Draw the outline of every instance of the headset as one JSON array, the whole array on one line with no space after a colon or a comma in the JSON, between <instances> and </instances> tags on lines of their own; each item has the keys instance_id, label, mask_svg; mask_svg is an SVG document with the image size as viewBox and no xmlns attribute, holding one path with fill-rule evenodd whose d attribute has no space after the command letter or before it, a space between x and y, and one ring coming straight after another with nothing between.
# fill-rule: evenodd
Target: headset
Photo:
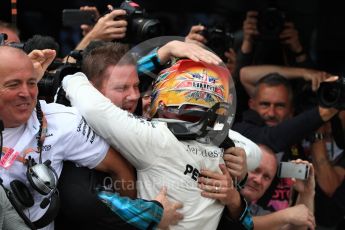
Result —
<instances>
[{"instance_id":1,"label":"headset","mask_svg":"<svg viewBox=\"0 0 345 230\"><path fill-rule=\"evenodd\" d=\"M10 182L10 189L5 188L0 177L0 184L4 189L8 198L12 205L27 225L32 229L43 228L53 221L57 215L60 207L60 201L57 188L58 176L53 167L51 167L51 162L49 159L42 164L42 149L44 138L39 138L42 136L46 137L44 132L42 135L42 125L44 119L45 119L38 100L36 107L37 116L40 123L40 128L37 139L38 139L39 163L36 163L34 159L30 157L28 158L26 176L31 186L39 193L46 196L40 203L40 208L44 209L49 205L48 209L41 218L33 222L24 214L24 209L32 207L34 204L34 199L29 189L22 181L14 180ZM1 135L0 150L2 154L2 130L0 130ZM0 129L4 126L0 124Z\"/></svg>"},{"instance_id":2,"label":"headset","mask_svg":"<svg viewBox=\"0 0 345 230\"><path fill-rule=\"evenodd\" d=\"M33 197L28 188L24 183L18 180L13 180L10 184L10 190L3 185L1 177L0 179L0 184L3 188L6 193L8 199L19 215L24 221L25 223L30 229L35 230L39 228L42 228L46 226L54 220L58 212L59 206L60 206L59 199L57 192L52 193L49 197L49 201L50 205L46 212L39 220L33 222L24 214L24 209L32 207L34 205L34 201ZM40 203L42 204L48 198L46 198Z\"/></svg>"},{"instance_id":3,"label":"headset","mask_svg":"<svg viewBox=\"0 0 345 230\"><path fill-rule=\"evenodd\" d=\"M51 166L51 162L52 161L48 160L43 163L36 164L34 160L35 159L30 158L28 162L27 174L27 178L33 188L41 194L44 195L48 195L48 197L45 197L40 204L40 207L43 209L47 207L53 194L57 192L57 188L58 176L56 172Z\"/></svg>"},{"instance_id":4,"label":"headset","mask_svg":"<svg viewBox=\"0 0 345 230\"><path fill-rule=\"evenodd\" d=\"M26 216L23 210L32 207L34 204L34 199L28 187L21 181L17 180L13 180L10 184L10 189L5 188L2 183L2 179L0 177L0 184L5 191L8 198L12 205L20 216L28 226L32 229L42 228L46 226L54 220L58 213L60 205L60 200L58 194L57 185L58 177L56 171L50 166L50 162L49 160L42 163L36 164L33 159L30 159L27 170L27 178L31 186L42 195L49 195L41 201L40 206L43 209L47 207L49 203L50 204L46 212L40 219L33 222Z\"/></svg>"}]
</instances>

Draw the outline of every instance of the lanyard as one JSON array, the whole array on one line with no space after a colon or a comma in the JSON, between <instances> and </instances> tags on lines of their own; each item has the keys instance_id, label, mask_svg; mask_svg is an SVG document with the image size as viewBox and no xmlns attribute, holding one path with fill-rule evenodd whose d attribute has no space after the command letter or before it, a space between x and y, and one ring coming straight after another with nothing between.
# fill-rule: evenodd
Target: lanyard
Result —
<instances>
[{"instance_id":1,"label":"lanyard","mask_svg":"<svg viewBox=\"0 0 345 230\"><path fill-rule=\"evenodd\" d=\"M41 127L40 128L41 130L40 135L41 136L37 137L38 141L37 145L37 149L31 147L23 150L22 154L20 154L12 148L7 147L3 147L2 150L2 154L5 154L0 158L11 158L11 156L15 156L15 158L14 160L22 162L23 164L27 164L27 162L26 155L33 152L40 154L40 163L41 161L41 157L43 144L46 137L47 129L47 121L45 116L43 112Z\"/></svg>"}]
</instances>

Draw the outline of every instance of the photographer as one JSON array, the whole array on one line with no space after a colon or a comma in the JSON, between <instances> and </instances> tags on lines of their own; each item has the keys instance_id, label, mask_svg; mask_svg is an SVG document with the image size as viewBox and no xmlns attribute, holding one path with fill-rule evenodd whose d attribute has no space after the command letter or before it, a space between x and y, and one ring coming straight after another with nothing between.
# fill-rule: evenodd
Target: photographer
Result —
<instances>
[{"instance_id":1,"label":"photographer","mask_svg":"<svg viewBox=\"0 0 345 230\"><path fill-rule=\"evenodd\" d=\"M283 67L277 67L267 68L267 66L252 66L241 69L241 79L243 83L248 89L248 93L251 97L248 103L250 108L243 115L243 121L234 124L233 129L241 133L255 142L264 144L271 148L279 156L279 160L284 161L292 160L297 158L306 159L306 154L301 144L303 140L311 135L325 122L329 120L339 112L334 108L324 108L320 106L316 106L299 114L294 117L293 93L290 81L286 78L309 76L309 81L313 80L315 84L314 88L317 88L318 84L329 75L321 71L305 71L304 76L300 68L300 73L295 75L285 72L295 68ZM259 203L263 208L272 211L281 209L288 206L290 198L290 185L278 178L276 178L267 193L262 198ZM337 78L330 78L326 81L335 80Z\"/></svg>"},{"instance_id":2,"label":"photographer","mask_svg":"<svg viewBox=\"0 0 345 230\"><path fill-rule=\"evenodd\" d=\"M278 163L275 153L271 149L264 145L259 145L262 152L262 158L259 165L255 170L248 172L248 178L246 184L241 188L240 192L246 199L249 204L251 213L252 213L255 230L278 229L290 230L303 229L315 229L315 219L313 213L314 207L313 207L315 188L314 170L312 166L309 162L300 160L292 161L297 164L305 164L310 166L308 180L293 179L293 189L298 192L297 203L277 212L270 213L260 207L256 202L259 199L264 195L271 184L277 171ZM204 174L209 177L206 179L201 177L199 182L203 187L207 180L220 177L219 174L205 170ZM230 229L237 229L238 225L234 223Z\"/></svg>"},{"instance_id":3,"label":"photographer","mask_svg":"<svg viewBox=\"0 0 345 230\"><path fill-rule=\"evenodd\" d=\"M261 65L257 66L249 66L241 69L240 77L241 81L250 97L249 104L250 108L243 117L257 120L253 124L259 123L263 127L270 127L269 131L262 131L266 135L260 135L261 131L259 132L245 128L248 121L238 122L234 127L245 130L246 133L256 140L267 145L275 151L278 152L283 150L289 146L301 140L309 134L317 129L325 122L329 120L338 113L338 109L332 108L326 108L319 106L303 112L294 117L294 92L292 88L290 80L299 78L304 80L310 82L314 91L318 89L321 82L326 81L335 81L338 77L333 77L328 73L321 71L311 69L269 65ZM288 130L288 135L285 134L283 139L279 133L278 135L279 130L286 132ZM260 115L261 118L257 117L256 114Z\"/></svg>"},{"instance_id":4,"label":"photographer","mask_svg":"<svg viewBox=\"0 0 345 230\"><path fill-rule=\"evenodd\" d=\"M191 28L188 34L185 38L185 41L195 43L201 46L207 46L225 61L227 67L232 74L234 74L236 61L236 53L233 47L234 41L233 35L223 28L219 28L215 27L209 29L202 25L195 25L191 27Z\"/></svg>"},{"instance_id":5,"label":"photographer","mask_svg":"<svg viewBox=\"0 0 345 230\"><path fill-rule=\"evenodd\" d=\"M75 49L78 50L83 50L90 42L94 40L111 41L121 39L125 37L127 28L127 21L123 19L118 19L126 15L126 11L121 9L117 9L113 10L112 6L108 4L108 7L111 12L106 14L98 19L97 23L91 28L84 25L82 28L84 36ZM88 8L84 10L89 10Z\"/></svg>"},{"instance_id":6,"label":"photographer","mask_svg":"<svg viewBox=\"0 0 345 230\"><path fill-rule=\"evenodd\" d=\"M119 8L114 9L112 5L107 5L108 11L101 17L97 16L99 15L97 8L87 6L81 7L81 10L90 11L94 11L96 16L97 21L95 25L81 25L84 37L77 46L75 50L83 50L92 40L112 41L116 41L130 44L131 45L137 44L151 38L163 35L162 34L162 28L159 20L149 18L146 13L145 9L141 8L140 5L132 1L127 0L122 2Z\"/></svg>"},{"instance_id":7,"label":"photographer","mask_svg":"<svg viewBox=\"0 0 345 230\"><path fill-rule=\"evenodd\" d=\"M268 8L259 12L257 11L249 11L246 13L246 17L243 23L243 39L241 48L238 54L238 68L253 64L275 64L305 67L312 67L313 65L307 52L304 48L299 39L298 32L293 22L286 20L285 13L275 8Z\"/></svg>"},{"instance_id":8,"label":"photographer","mask_svg":"<svg viewBox=\"0 0 345 230\"><path fill-rule=\"evenodd\" d=\"M236 69L234 72L235 79L239 79L240 72L243 67L251 65L261 65L259 64L286 66L312 68L314 65L311 60L306 49L300 41L298 31L292 21L288 21L284 12L276 8L267 8L260 11L249 11L246 13L246 17L243 23L243 38L241 46L237 53L236 65ZM238 97L243 99L239 101L238 106L240 113L237 119L239 122L242 118L242 114L248 107L247 102L249 98L245 90L243 85L239 83L236 87L239 96ZM303 86L298 87L302 88Z\"/></svg>"}]
</instances>

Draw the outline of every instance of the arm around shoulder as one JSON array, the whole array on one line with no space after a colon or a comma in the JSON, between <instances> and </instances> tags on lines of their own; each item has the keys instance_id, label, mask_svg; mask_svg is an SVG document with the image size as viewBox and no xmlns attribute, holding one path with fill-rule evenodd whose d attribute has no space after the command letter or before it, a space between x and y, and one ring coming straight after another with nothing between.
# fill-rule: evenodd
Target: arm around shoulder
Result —
<instances>
[{"instance_id":1,"label":"arm around shoulder","mask_svg":"<svg viewBox=\"0 0 345 230\"><path fill-rule=\"evenodd\" d=\"M110 173L112 177L112 186L123 196L127 196L131 198L137 198L136 187L136 179L135 170L133 166L124 158L123 158L121 154L110 147L105 157L101 163L96 166L96 169L105 172Z\"/></svg>"}]
</instances>

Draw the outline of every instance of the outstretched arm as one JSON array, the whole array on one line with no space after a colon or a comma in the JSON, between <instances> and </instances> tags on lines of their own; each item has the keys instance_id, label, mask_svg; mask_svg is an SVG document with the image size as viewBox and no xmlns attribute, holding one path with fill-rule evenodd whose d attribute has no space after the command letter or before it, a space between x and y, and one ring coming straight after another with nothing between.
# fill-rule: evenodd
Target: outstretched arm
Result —
<instances>
[{"instance_id":1,"label":"outstretched arm","mask_svg":"<svg viewBox=\"0 0 345 230\"><path fill-rule=\"evenodd\" d=\"M127 196L133 198L137 198L136 185L136 179L135 170L133 166L119 153L110 147L105 157L102 162L98 165L96 167L97 170L109 173L112 177L112 185L116 191L117 191L123 196Z\"/></svg>"},{"instance_id":2,"label":"outstretched arm","mask_svg":"<svg viewBox=\"0 0 345 230\"><path fill-rule=\"evenodd\" d=\"M302 221L300 226L298 221L292 221L283 229L302 229L300 230L315 229L315 218L313 214L314 212L314 208L315 186L315 177L313 165L307 161L303 161L300 159L296 160L292 161L298 164L305 164L309 166L309 175L306 181L297 179L292 179L295 183L293 187L298 193L296 204L297 205L293 207L298 207L302 206L307 208L307 213L306 211L300 212L295 212L291 214L297 215L298 220Z\"/></svg>"},{"instance_id":3,"label":"outstretched arm","mask_svg":"<svg viewBox=\"0 0 345 230\"><path fill-rule=\"evenodd\" d=\"M315 186L315 175L313 165L307 161L302 161L301 159L297 159L299 160L291 161L300 164L305 164L309 166L309 173L308 180L304 181L297 179L295 180L294 189L299 193L296 204L303 204L307 206L311 212L314 212L314 206Z\"/></svg>"},{"instance_id":4,"label":"outstretched arm","mask_svg":"<svg viewBox=\"0 0 345 230\"><path fill-rule=\"evenodd\" d=\"M160 229L169 229L169 225L176 225L184 216L176 210L183 208L181 203L170 202L167 197L167 192L166 188L162 188L160 192L154 200L150 201L139 199L132 200L126 197L122 197L117 194L106 192L100 192L98 195L101 200L117 215L121 217L121 219L135 227L139 229L154 229L158 227Z\"/></svg>"},{"instance_id":5,"label":"outstretched arm","mask_svg":"<svg viewBox=\"0 0 345 230\"><path fill-rule=\"evenodd\" d=\"M254 222L255 230L264 230L268 229L272 230L287 229L301 229L299 228L305 229L309 228L310 229L315 229L315 221L313 213L304 205L296 205L296 206L277 211L276 212L261 216L257 216L253 217Z\"/></svg>"},{"instance_id":6,"label":"outstretched arm","mask_svg":"<svg viewBox=\"0 0 345 230\"><path fill-rule=\"evenodd\" d=\"M171 134L166 126L150 122L142 118L136 117L132 114L123 110L115 105L92 85L84 74L79 72L75 74L64 77L62 84L68 98L72 105L76 107L88 123L98 135L102 136L109 144L115 148L120 150L122 155L137 169L143 169L150 166L170 143L169 142ZM154 146L156 151L150 151L150 146ZM156 142L157 138L161 141L158 143Z\"/></svg>"},{"instance_id":7,"label":"outstretched arm","mask_svg":"<svg viewBox=\"0 0 345 230\"><path fill-rule=\"evenodd\" d=\"M306 161L304 161L300 160L293 161L299 164L308 164L310 168L309 176L307 181L297 180L294 186L299 193L296 205L285 209L262 216L258 216L254 217L254 224L256 230L263 230L267 229L278 230L298 229L302 230L311 229L315 229L315 218L313 214L314 210L313 203L314 202L315 186L314 174L312 165Z\"/></svg>"},{"instance_id":8,"label":"outstretched arm","mask_svg":"<svg viewBox=\"0 0 345 230\"><path fill-rule=\"evenodd\" d=\"M294 67L290 67L273 65L261 65L259 66L248 66L241 69L240 74L240 78L241 82L245 88L249 96L253 96L255 89L255 84L262 78L266 75L270 73L277 73L283 76L288 79L294 79L301 78L306 81L310 81L312 85L312 88L315 92L319 87L320 83L331 76L329 73L322 71L311 69Z\"/></svg>"},{"instance_id":9,"label":"outstretched arm","mask_svg":"<svg viewBox=\"0 0 345 230\"><path fill-rule=\"evenodd\" d=\"M111 41L115 39L120 39L124 37L126 33L127 21L122 19L117 19L115 18L120 17L126 14L126 12L125 11L120 9L116 9L107 14L100 18L99 19L95 25L83 38L78 45L77 44L76 50L81 50L85 48L90 42L94 40Z\"/></svg>"},{"instance_id":10,"label":"outstretched arm","mask_svg":"<svg viewBox=\"0 0 345 230\"><path fill-rule=\"evenodd\" d=\"M312 143L311 147L311 151L313 164L315 168L316 179L319 186L322 190L328 197L332 197L337 188L341 186L343 179L345 175L345 169L339 166L333 165L331 161L327 152L326 143L327 139L315 139L314 143ZM328 138L326 134L330 132L326 129L326 125L323 126L316 132L324 134Z\"/></svg>"},{"instance_id":11,"label":"outstretched arm","mask_svg":"<svg viewBox=\"0 0 345 230\"><path fill-rule=\"evenodd\" d=\"M196 44L192 43L183 42L175 40L176 41L173 41L169 42L160 48L158 49L157 54L161 64L163 64L170 60L170 58L174 57L183 58L188 58L193 60L194 61L203 61L210 64L214 64L217 65L221 63L222 61L218 56L211 52Z\"/></svg>"}]
</instances>

